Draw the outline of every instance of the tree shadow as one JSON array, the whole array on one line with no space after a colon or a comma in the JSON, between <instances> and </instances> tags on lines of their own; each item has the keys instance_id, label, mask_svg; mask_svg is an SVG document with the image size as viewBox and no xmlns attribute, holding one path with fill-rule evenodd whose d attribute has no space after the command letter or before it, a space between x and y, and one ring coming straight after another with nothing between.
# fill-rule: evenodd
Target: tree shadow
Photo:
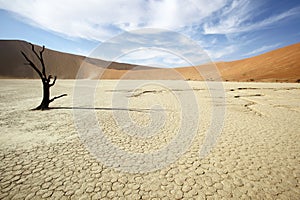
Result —
<instances>
[{"instance_id":1,"label":"tree shadow","mask_svg":"<svg viewBox=\"0 0 300 200\"><path fill-rule=\"evenodd\" d=\"M115 108L95 107L96 108L90 107L49 107L50 111L52 109L71 110L99 110L108 111L112 110L113 112L114 110L121 111L127 111L140 112L157 111L157 112L162 111L171 111L167 109L143 109L127 108Z\"/></svg>"}]
</instances>

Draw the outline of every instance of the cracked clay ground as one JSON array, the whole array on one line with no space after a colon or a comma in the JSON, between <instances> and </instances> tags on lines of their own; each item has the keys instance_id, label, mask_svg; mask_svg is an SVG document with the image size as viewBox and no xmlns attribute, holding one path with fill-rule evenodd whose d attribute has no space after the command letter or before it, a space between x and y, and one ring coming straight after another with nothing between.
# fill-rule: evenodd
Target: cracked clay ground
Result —
<instances>
[{"instance_id":1,"label":"cracked clay ground","mask_svg":"<svg viewBox=\"0 0 300 200\"><path fill-rule=\"evenodd\" d=\"M106 152L107 166L87 149L74 123L72 104L74 81L59 80L52 90L53 96L68 92L68 96L60 99L50 104L57 109L42 111L28 111L38 105L41 95L40 80L0 80L0 199L201 199L300 199L300 84L274 83L223 83L226 103L210 98L210 94L203 82L190 82L190 89L182 89L180 83L169 81L172 91L160 84L143 84L143 81L102 81L96 91L95 114L103 133L110 142L129 154L134 153L144 154L158 150L169 144L176 135L181 126L180 109L190 109L188 115L199 107L199 121L189 126L197 126L196 134L188 148L175 162L158 170L146 172L141 168L133 173L114 166L114 159L125 159L112 152ZM223 124L223 128L212 151L205 157L200 159L199 152L203 144L213 114L212 110L214 101L217 108L226 108ZM193 91L197 104L188 106L180 105L178 99ZM89 119L84 118L84 112L92 109L84 105L73 108L83 113L76 118L89 126ZM129 117L140 128L132 128L132 124L125 124L122 129L120 123ZM119 106L118 102L123 95L128 101L128 106ZM155 133L146 137L139 137L149 132L149 125ZM177 154L175 149L166 152L171 156ZM190 127L183 127L187 134ZM159 123L159 128L155 129L155 123ZM135 91L128 86L135 85ZM156 103L160 107L153 107Z\"/></svg>"}]
</instances>

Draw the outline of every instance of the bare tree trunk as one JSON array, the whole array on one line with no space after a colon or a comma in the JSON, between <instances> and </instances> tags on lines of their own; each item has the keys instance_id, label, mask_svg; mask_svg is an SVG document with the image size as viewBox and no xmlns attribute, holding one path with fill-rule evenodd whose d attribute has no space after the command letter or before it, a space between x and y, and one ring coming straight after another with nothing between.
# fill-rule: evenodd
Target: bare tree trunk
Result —
<instances>
[{"instance_id":1,"label":"bare tree trunk","mask_svg":"<svg viewBox=\"0 0 300 200\"><path fill-rule=\"evenodd\" d=\"M43 97L42 101L40 105L33 110L44 110L49 109L50 99L49 100L50 96L50 88L47 84L43 83Z\"/></svg>"},{"instance_id":2,"label":"bare tree trunk","mask_svg":"<svg viewBox=\"0 0 300 200\"><path fill-rule=\"evenodd\" d=\"M55 83L57 78L58 77L54 76L54 79L51 84L50 82L51 82L52 75L48 75L48 78L46 75L46 70L43 58L43 53L45 49L45 47L44 45L42 49L39 53L39 54L35 51L34 46L33 44L29 44L32 46L32 50L35 55L38 59L39 60L42 67L42 71L40 71L38 67L29 59L25 53L21 51L23 57L29 62L25 64L28 65L30 65L37 73L41 79L42 80L43 88L43 98L41 104L33 110L44 110L49 109L49 104L54 101L54 100L62 97L67 95L68 94L63 94L59 96L53 97L55 98L50 99L50 89Z\"/></svg>"}]
</instances>

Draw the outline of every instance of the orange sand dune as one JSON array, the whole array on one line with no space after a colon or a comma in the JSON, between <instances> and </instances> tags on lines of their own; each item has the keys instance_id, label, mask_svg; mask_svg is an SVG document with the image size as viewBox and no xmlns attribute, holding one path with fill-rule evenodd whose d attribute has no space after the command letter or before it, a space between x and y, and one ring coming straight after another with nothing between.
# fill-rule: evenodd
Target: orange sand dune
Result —
<instances>
[{"instance_id":1,"label":"orange sand dune","mask_svg":"<svg viewBox=\"0 0 300 200\"><path fill-rule=\"evenodd\" d=\"M193 80L203 80L203 77L199 74L198 70L208 72L216 66L224 81L253 81L274 82L278 81L283 82L295 82L300 80L300 43L295 44L285 47L257 56L241 60L229 62L221 62L202 65L195 67L184 67L169 69L155 68L124 63L110 62L98 59L88 58L81 56L59 52L47 49L45 51L45 60L48 72L63 79L72 79L76 78L77 73L81 65L84 66L80 72L80 77L84 78L99 79L97 78L108 79L167 79L172 80L176 79ZM33 59L31 48L25 41L8 41L2 40L0 43L0 77L5 78L38 78L35 72L28 66L24 66L24 59L20 52L22 50ZM217 80L217 77L213 76L208 80ZM37 50L41 47L36 46Z\"/></svg>"},{"instance_id":2,"label":"orange sand dune","mask_svg":"<svg viewBox=\"0 0 300 200\"><path fill-rule=\"evenodd\" d=\"M221 62L215 63L224 81L250 81L273 82L295 82L300 80L300 43L295 44L275 50L253 57L241 60L234 61L228 62ZM185 67L181 68L175 68L187 78L185 79L197 80L202 79L197 76L196 71L194 67ZM199 69L205 66L197 66Z\"/></svg>"},{"instance_id":3,"label":"orange sand dune","mask_svg":"<svg viewBox=\"0 0 300 200\"><path fill-rule=\"evenodd\" d=\"M294 82L300 79L300 43L292 45L268 52L254 57L236 61L230 62L226 62L218 63L217 65L222 75L223 79L227 79L232 81L247 81L251 80L258 81L267 81L274 82L272 81Z\"/></svg>"}]
</instances>

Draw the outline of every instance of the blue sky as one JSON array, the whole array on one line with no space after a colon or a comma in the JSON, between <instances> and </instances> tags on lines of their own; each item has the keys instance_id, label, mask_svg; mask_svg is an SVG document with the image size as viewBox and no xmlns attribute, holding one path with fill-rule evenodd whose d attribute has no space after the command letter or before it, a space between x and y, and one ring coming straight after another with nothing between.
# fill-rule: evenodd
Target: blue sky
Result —
<instances>
[{"instance_id":1,"label":"blue sky","mask_svg":"<svg viewBox=\"0 0 300 200\"><path fill-rule=\"evenodd\" d=\"M0 39L16 39L25 40L36 44L43 45L50 49L89 56L98 57L102 59L164 67L186 66L191 64L199 64L208 60L219 61L227 61L240 59L257 55L281 47L300 42L300 0L294 0L188 0L184 1L176 0L133 0L129 1L119 0L76 0L54 0L50 1L44 0L37 1L31 0L0 0Z\"/></svg>"}]
</instances>

